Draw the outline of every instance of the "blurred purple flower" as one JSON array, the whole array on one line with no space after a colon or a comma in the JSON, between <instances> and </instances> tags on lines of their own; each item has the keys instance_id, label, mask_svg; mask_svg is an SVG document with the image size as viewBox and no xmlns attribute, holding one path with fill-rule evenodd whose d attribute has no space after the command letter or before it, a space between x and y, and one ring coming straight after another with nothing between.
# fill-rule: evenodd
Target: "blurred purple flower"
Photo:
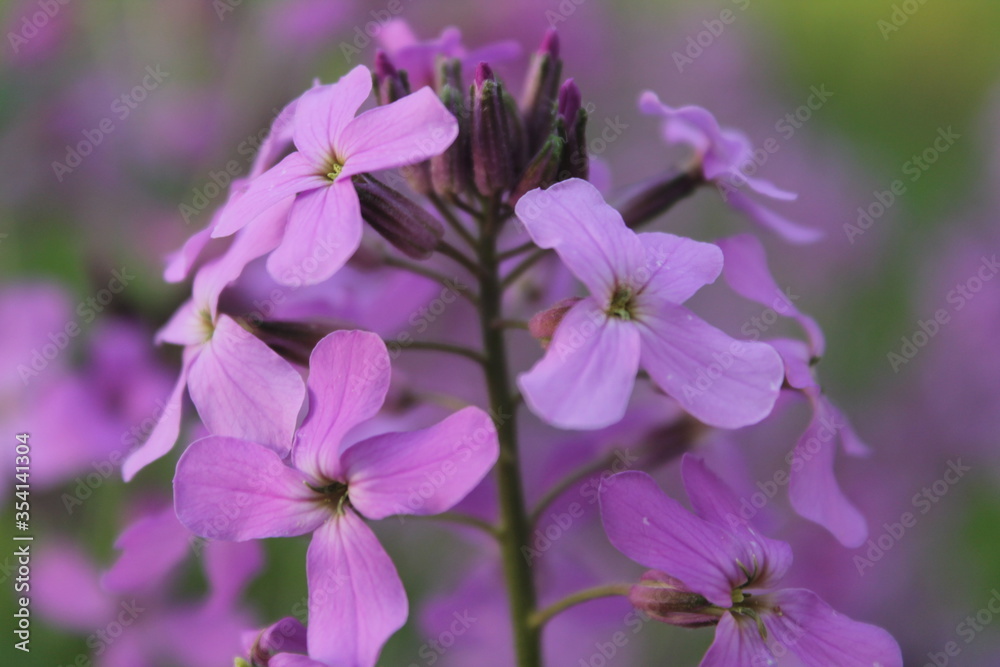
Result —
<instances>
[{"instance_id":1,"label":"blurred purple flower","mask_svg":"<svg viewBox=\"0 0 1000 667\"><path fill-rule=\"evenodd\" d=\"M489 416L478 408L467 407L428 429L406 433L388 433L353 442L347 436L351 430L375 416L384 401L390 378L389 356L382 340L372 333L339 330L322 339L311 355L309 384L311 409L298 433L292 456L293 467L287 467L273 451L254 443L233 438L211 437L193 443L179 460L174 484L176 509L182 522L199 535L236 541L315 533L309 548L307 566L310 593L308 643L311 658L338 664L373 666L384 643L407 618L407 597L394 565L360 515L375 520L398 514L437 514L450 508L475 487L499 456L496 433ZM238 502L235 514L227 509Z\"/></svg>"},{"instance_id":2,"label":"blurred purple flower","mask_svg":"<svg viewBox=\"0 0 1000 667\"><path fill-rule=\"evenodd\" d=\"M716 426L733 428L757 422L769 414L778 394L783 373L779 355L765 344L733 340L680 305L704 285L713 282L722 270L722 254L716 246L662 233L634 234L591 184L575 178L525 195L517 204L517 214L538 246L555 249L565 264L587 287L592 295L576 303L563 317L542 360L518 380L528 406L547 421L562 428L601 428L622 419L640 366L647 370L655 383L698 419Z\"/></svg>"},{"instance_id":3,"label":"blurred purple flower","mask_svg":"<svg viewBox=\"0 0 1000 667\"><path fill-rule=\"evenodd\" d=\"M686 454L682 464L685 488L696 513L692 513L664 493L650 476L641 472L622 472L602 485L601 510L605 529L612 544L631 559L658 572L636 587L632 599L644 600L653 616L684 625L694 610L700 612L700 623L713 616L719 620L714 641L700 664L704 667L740 667L753 664L772 664L794 655L795 664L837 665L845 667L902 666L902 655L896 641L883 629L849 619L833 610L814 593L805 589L772 589L792 565L792 553L788 544L761 536L749 522L741 518L739 505L729 488L697 458ZM670 615L682 607L688 615L683 619ZM662 597L659 605L654 601L658 586Z\"/></svg>"},{"instance_id":4,"label":"blurred purple flower","mask_svg":"<svg viewBox=\"0 0 1000 667\"><path fill-rule=\"evenodd\" d=\"M822 233L790 221L759 205L740 190L744 185L756 193L770 198L787 201L794 200L797 195L779 188L766 180L746 175L743 171L748 164L753 164L753 147L748 137L738 130L720 127L716 119L708 110L695 106L674 108L662 103L654 92L646 91L640 96L639 107L644 114L663 116L663 137L670 144L687 144L695 150L697 165L705 180L714 183L725 201L755 222L794 243L810 243L822 237Z\"/></svg>"}]
</instances>

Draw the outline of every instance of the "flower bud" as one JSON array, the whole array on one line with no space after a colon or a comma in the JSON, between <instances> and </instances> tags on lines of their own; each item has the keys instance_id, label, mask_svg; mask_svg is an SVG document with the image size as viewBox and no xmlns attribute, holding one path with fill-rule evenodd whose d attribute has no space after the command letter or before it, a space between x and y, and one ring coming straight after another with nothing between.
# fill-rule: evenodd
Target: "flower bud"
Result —
<instances>
[{"instance_id":1,"label":"flower bud","mask_svg":"<svg viewBox=\"0 0 1000 667\"><path fill-rule=\"evenodd\" d=\"M589 159L587 153L586 135L587 113L582 104L582 94L573 79L569 78L560 86L557 111L557 127L563 128L565 144L560 179L577 178L587 179L589 174Z\"/></svg>"},{"instance_id":2,"label":"flower bud","mask_svg":"<svg viewBox=\"0 0 1000 667\"><path fill-rule=\"evenodd\" d=\"M517 184L513 189L509 198L509 204L514 205L526 193L536 188L546 188L560 180L560 171L564 155L565 141L558 132L551 135L526 168ZM561 125L561 121L557 124Z\"/></svg>"},{"instance_id":3,"label":"flower bud","mask_svg":"<svg viewBox=\"0 0 1000 667\"><path fill-rule=\"evenodd\" d=\"M479 63L472 89L471 145L474 181L479 194L491 196L512 187L519 172L521 157L522 133L517 110L503 86L486 63Z\"/></svg>"},{"instance_id":4,"label":"flower bud","mask_svg":"<svg viewBox=\"0 0 1000 667\"><path fill-rule=\"evenodd\" d=\"M441 196L449 196L464 192L472 186L470 175L472 170L469 142L470 109L461 84L461 63L458 59L443 60L438 71L439 95L443 105L457 118L459 129L458 137L445 152L430 159L430 174L434 192Z\"/></svg>"},{"instance_id":5,"label":"flower bud","mask_svg":"<svg viewBox=\"0 0 1000 667\"><path fill-rule=\"evenodd\" d=\"M416 259L428 259L444 234L444 228L437 219L416 203L401 193L369 176L362 175L352 178L361 204L361 213L364 220L390 243L407 255Z\"/></svg>"},{"instance_id":6,"label":"flower bud","mask_svg":"<svg viewBox=\"0 0 1000 667\"><path fill-rule=\"evenodd\" d=\"M554 124L554 117L559 81L562 69L562 62L559 56L559 40L557 31L553 28L547 31L538 50L532 57L528 70L522 107L525 120L526 143L529 155L534 154L542 145L552 131Z\"/></svg>"},{"instance_id":7,"label":"flower bud","mask_svg":"<svg viewBox=\"0 0 1000 667\"><path fill-rule=\"evenodd\" d=\"M619 209L626 224L631 228L654 218L670 209L676 203L690 195L700 185L705 183L700 167L693 170L678 172L672 171L660 176L643 186L624 203Z\"/></svg>"},{"instance_id":8,"label":"flower bud","mask_svg":"<svg viewBox=\"0 0 1000 667\"><path fill-rule=\"evenodd\" d=\"M642 576L640 582L632 587L629 594L629 599L633 606L659 621L678 626L692 628L717 624L720 619L720 612L704 597L685 588L683 583L661 572L650 570Z\"/></svg>"},{"instance_id":9,"label":"flower bud","mask_svg":"<svg viewBox=\"0 0 1000 667\"><path fill-rule=\"evenodd\" d=\"M528 326L530 334L541 343L542 347L546 348L551 340L558 326L566 314L582 298L576 297L572 297L562 300L545 310L535 314L529 322Z\"/></svg>"},{"instance_id":10,"label":"flower bud","mask_svg":"<svg viewBox=\"0 0 1000 667\"><path fill-rule=\"evenodd\" d=\"M385 52L380 49L376 51L374 76L373 80L378 104L382 105L389 104L408 95L411 91L406 72L397 70Z\"/></svg>"}]
</instances>

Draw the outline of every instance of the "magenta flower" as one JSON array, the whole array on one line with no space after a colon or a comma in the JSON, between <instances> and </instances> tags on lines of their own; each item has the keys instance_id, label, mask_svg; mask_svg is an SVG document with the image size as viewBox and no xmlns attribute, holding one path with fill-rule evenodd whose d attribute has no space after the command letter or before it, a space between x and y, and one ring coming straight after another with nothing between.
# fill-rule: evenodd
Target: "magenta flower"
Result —
<instances>
[{"instance_id":1,"label":"magenta flower","mask_svg":"<svg viewBox=\"0 0 1000 667\"><path fill-rule=\"evenodd\" d=\"M229 316L218 312L218 299L224 288L239 276L250 259L260 256L276 245L276 229L256 225L237 236L227 253L200 269L194 280L192 299L184 303L156 337L158 341L184 346L181 372L156 426L144 444L130 454L123 464L123 476L127 482L142 468L165 455L174 445L180 432L183 396L186 388L205 425L212 434L246 438L269 446L284 456L288 453L305 392L304 382L295 368Z\"/></svg>"},{"instance_id":2,"label":"magenta flower","mask_svg":"<svg viewBox=\"0 0 1000 667\"><path fill-rule=\"evenodd\" d=\"M269 258L268 269L276 278L301 272L300 268L313 254L316 246L326 249L319 267L302 278L307 285L325 281L343 265L359 246L363 229L360 204L351 176L418 163L443 152L457 138L458 123L430 89L422 89L395 102L355 115L372 90L372 79L368 68L359 65L335 84L317 86L303 94L295 106L292 133L296 151L253 180L243 196L227 204L212 232L212 237L229 236L268 211L294 197L287 215L278 216L270 223L279 229L282 241Z\"/></svg>"},{"instance_id":3,"label":"magenta flower","mask_svg":"<svg viewBox=\"0 0 1000 667\"><path fill-rule=\"evenodd\" d=\"M289 468L272 449L237 438L209 437L192 444L179 461L174 483L176 509L180 520L194 532L205 537L237 541L315 533L308 551L307 572L310 592L308 642L311 659L346 666L374 666L384 641L404 623L408 612L406 594L393 564L362 517L375 520L398 514L435 514L447 510L472 491L499 457L496 431L488 415L476 407L465 408L430 428L415 432L383 434L354 443L348 436L353 428L372 418L383 404L390 380L389 356L383 341L372 333L339 330L320 340L310 358L310 410L297 436Z\"/></svg>"},{"instance_id":4,"label":"magenta flower","mask_svg":"<svg viewBox=\"0 0 1000 667\"><path fill-rule=\"evenodd\" d=\"M748 137L739 130L720 127L714 116L704 108L693 106L674 108L662 103L656 94L646 90L639 98L639 108L644 114L663 116L663 137L670 144L686 144L694 150L704 179L715 184L726 202L755 222L794 243L810 243L822 237L822 232L794 223L753 201L741 188L745 187L760 195L774 199L788 201L796 199L797 194L778 188L767 180L747 175L740 170L749 165L757 166L753 161L754 148Z\"/></svg>"},{"instance_id":5,"label":"magenta flower","mask_svg":"<svg viewBox=\"0 0 1000 667\"><path fill-rule=\"evenodd\" d=\"M499 41L470 51L463 45L461 31L453 26L446 27L436 39L420 41L406 22L399 18L386 23L377 38L397 69L405 70L412 89L435 85L438 57L459 59L465 71L472 71L481 62L497 63L512 60L521 54L521 45L513 40Z\"/></svg>"},{"instance_id":6,"label":"magenta flower","mask_svg":"<svg viewBox=\"0 0 1000 667\"><path fill-rule=\"evenodd\" d=\"M627 557L652 570L629 596L655 618L678 625L702 625L717 622L715 639L701 663L702 667L739 667L762 664L798 664L846 667L901 667L902 655L896 641L882 628L850 620L834 610L813 592L805 589L772 589L790 568L793 556L787 543L762 537L742 515L732 491L697 458L687 454L682 463L684 483L695 512L691 513L663 492L649 475L641 472L624 472L609 478L601 488L601 511L606 533L612 544Z\"/></svg>"},{"instance_id":7,"label":"magenta flower","mask_svg":"<svg viewBox=\"0 0 1000 667\"><path fill-rule=\"evenodd\" d=\"M778 395L783 376L781 359L773 349L762 343L738 341L708 324L680 305L701 287L714 281L722 269L723 255L717 246L662 233L637 234L626 227L619 213L605 203L599 192L588 182L570 178L547 189L530 191L517 203L516 212L537 245L554 249L569 269L589 290L591 295L577 302L563 317L543 358L528 372L520 376L519 385L530 409L548 422L561 428L597 429L622 419L640 366L646 370L657 385L702 422L730 429L757 422L769 414Z\"/></svg>"}]
</instances>

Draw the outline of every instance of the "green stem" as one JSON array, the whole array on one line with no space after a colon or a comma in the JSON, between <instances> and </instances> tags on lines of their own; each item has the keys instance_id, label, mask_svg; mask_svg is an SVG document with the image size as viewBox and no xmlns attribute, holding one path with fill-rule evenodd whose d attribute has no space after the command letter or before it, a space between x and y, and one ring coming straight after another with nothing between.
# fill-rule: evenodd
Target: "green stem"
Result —
<instances>
[{"instance_id":1,"label":"green stem","mask_svg":"<svg viewBox=\"0 0 1000 667\"><path fill-rule=\"evenodd\" d=\"M500 279L496 243L502 222L496 201L484 208L479 250L480 276L480 311L483 347L487 362L486 375L491 407L494 411L500 446L497 468L498 491L501 521L500 530L501 551L508 595L518 667L541 667L540 631L530 620L536 609L536 593L531 565L522 553L522 547L529 543L530 526L525 505L519 462L515 414L517 409L511 399L512 394L503 329L494 325L502 319L503 286Z\"/></svg>"},{"instance_id":2,"label":"green stem","mask_svg":"<svg viewBox=\"0 0 1000 667\"><path fill-rule=\"evenodd\" d=\"M418 517L423 519L441 521L472 527L480 530L495 538L498 538L498 532L496 527L492 524L479 518L464 514L455 512L445 512L440 514ZM407 515L406 518L413 518L415 515Z\"/></svg>"},{"instance_id":3,"label":"green stem","mask_svg":"<svg viewBox=\"0 0 1000 667\"><path fill-rule=\"evenodd\" d=\"M477 241L461 221L447 205L435 194L430 194L428 197L436 209L454 231L473 249L477 249Z\"/></svg>"},{"instance_id":4,"label":"green stem","mask_svg":"<svg viewBox=\"0 0 1000 667\"><path fill-rule=\"evenodd\" d=\"M475 350L461 346L447 343L432 341L411 341L407 343L394 343L402 349L420 350L441 352L464 357L473 361L481 365L485 365L486 361L484 356L479 352Z\"/></svg>"},{"instance_id":5,"label":"green stem","mask_svg":"<svg viewBox=\"0 0 1000 667\"><path fill-rule=\"evenodd\" d=\"M408 271L417 275L423 276L455 291L474 305L478 307L480 301L475 294L470 290L466 288L456 279L452 278L425 266L402 259L390 256L386 256L382 261L387 266Z\"/></svg>"},{"instance_id":6,"label":"green stem","mask_svg":"<svg viewBox=\"0 0 1000 667\"><path fill-rule=\"evenodd\" d=\"M531 625L539 629L549 620L567 609L587 601L607 597L628 596L632 585L628 584L608 584L576 592L535 613L531 619Z\"/></svg>"}]
</instances>

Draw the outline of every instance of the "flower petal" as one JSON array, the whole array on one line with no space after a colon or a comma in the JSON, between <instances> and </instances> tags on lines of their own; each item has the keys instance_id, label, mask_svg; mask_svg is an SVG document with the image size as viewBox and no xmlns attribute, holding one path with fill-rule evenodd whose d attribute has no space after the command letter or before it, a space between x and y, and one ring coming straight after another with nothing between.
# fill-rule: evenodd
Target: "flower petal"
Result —
<instances>
[{"instance_id":1,"label":"flower petal","mask_svg":"<svg viewBox=\"0 0 1000 667\"><path fill-rule=\"evenodd\" d=\"M190 395L205 425L213 435L240 437L270 447L282 455L289 451L305 392L304 384L298 372L284 359L226 315L221 315L217 323L211 341L205 345L191 367L188 383Z\"/></svg>"},{"instance_id":2,"label":"flower petal","mask_svg":"<svg viewBox=\"0 0 1000 667\"><path fill-rule=\"evenodd\" d=\"M658 304L644 302L635 316L642 341L641 364L659 387L679 402L682 407L704 423L724 428L737 428L758 422L769 414L778 396L784 375L784 367L778 353L766 344L736 340L700 319L684 307L665 303Z\"/></svg>"},{"instance_id":3,"label":"flower petal","mask_svg":"<svg viewBox=\"0 0 1000 667\"><path fill-rule=\"evenodd\" d=\"M423 88L392 103L364 112L346 126L337 145L338 155L345 160L341 177L345 178L362 173L416 164L442 153L453 143L458 134L458 122L443 104L431 88Z\"/></svg>"},{"instance_id":4,"label":"flower petal","mask_svg":"<svg viewBox=\"0 0 1000 667\"><path fill-rule=\"evenodd\" d=\"M374 417L383 405L390 383L391 367L386 346L379 336L370 332L340 330L325 336L315 347L310 358L310 372L308 380L309 400L309 411L298 433L292 455L296 467L319 480L338 480L343 476L339 453L345 434L357 425Z\"/></svg>"},{"instance_id":5,"label":"flower petal","mask_svg":"<svg viewBox=\"0 0 1000 667\"><path fill-rule=\"evenodd\" d=\"M204 546L204 564L205 576L210 588L210 596L207 604L219 609L231 609L235 607L238 600L246 587L260 571L264 563L264 554L261 545L255 542L245 542L241 543L222 541L213 541Z\"/></svg>"},{"instance_id":6,"label":"flower petal","mask_svg":"<svg viewBox=\"0 0 1000 667\"><path fill-rule=\"evenodd\" d=\"M728 613L723 615L716 629L714 640L698 667L743 667L775 664L772 657L759 633L757 626L752 620L743 618L737 620L732 614Z\"/></svg>"},{"instance_id":7,"label":"flower petal","mask_svg":"<svg viewBox=\"0 0 1000 667\"><path fill-rule=\"evenodd\" d=\"M785 542L764 537L757 530L743 515L734 493L727 485L706 466L703 460L690 454L685 454L682 460L682 472L685 489L696 513L705 520L723 527L739 536L748 557L740 560L750 570L756 573L751 588L769 587L781 579L789 569L793 559L791 547Z\"/></svg>"},{"instance_id":8,"label":"flower petal","mask_svg":"<svg viewBox=\"0 0 1000 667\"><path fill-rule=\"evenodd\" d=\"M178 461L174 482L174 502L178 519L195 534L212 539L240 541L252 539L301 535L312 531L330 517L330 510L317 500L318 494L308 487L306 475L285 465L273 451L259 445L234 438L211 436L192 443Z\"/></svg>"},{"instance_id":9,"label":"flower petal","mask_svg":"<svg viewBox=\"0 0 1000 667\"><path fill-rule=\"evenodd\" d=\"M287 198L329 184L329 180L310 162L300 153L291 153L276 165L251 181L246 191L242 196L234 197L227 203L211 233L212 238L229 236L242 228L261 215Z\"/></svg>"},{"instance_id":10,"label":"flower petal","mask_svg":"<svg viewBox=\"0 0 1000 667\"><path fill-rule=\"evenodd\" d=\"M620 214L605 202L601 194L593 185L580 179L570 179L558 183L545 190L536 189L523 196L516 205L516 213L534 242L542 248L554 248L562 261L599 301L610 298L617 283L641 284L650 271L646 266L646 251L636 234L627 228Z\"/></svg>"},{"instance_id":11,"label":"flower petal","mask_svg":"<svg viewBox=\"0 0 1000 667\"><path fill-rule=\"evenodd\" d=\"M519 376L518 383L529 409L547 422L560 428L575 429L597 429L616 423L624 416L634 383L640 356L639 332L632 323L608 317L591 297L579 302L568 311L558 326L543 358L529 371Z\"/></svg>"},{"instance_id":12,"label":"flower petal","mask_svg":"<svg viewBox=\"0 0 1000 667\"><path fill-rule=\"evenodd\" d=\"M165 455L172 449L178 438L180 432L183 400L190 368L199 353L199 349L189 348L184 350L179 377L160 414L156 423L145 442L131 452L122 464L123 479L128 483L142 468Z\"/></svg>"},{"instance_id":13,"label":"flower petal","mask_svg":"<svg viewBox=\"0 0 1000 667\"><path fill-rule=\"evenodd\" d=\"M699 242L665 233L644 233L637 235L646 250L646 259L645 266L650 270L650 277L643 287L643 293L677 304L683 303L702 287L715 281L723 269L723 256L715 244Z\"/></svg>"},{"instance_id":14,"label":"flower petal","mask_svg":"<svg viewBox=\"0 0 1000 667\"><path fill-rule=\"evenodd\" d=\"M277 282L292 286L312 285L325 281L344 266L360 245L363 228L359 199L350 180L346 178L298 196L291 209L281 245L268 257L267 270Z\"/></svg>"},{"instance_id":15,"label":"flower petal","mask_svg":"<svg viewBox=\"0 0 1000 667\"><path fill-rule=\"evenodd\" d=\"M760 205L745 194L730 187L724 188L725 200L730 206L746 215L752 220L767 229L776 233L790 243L801 244L813 243L826 236L822 231L800 225L787 219Z\"/></svg>"},{"instance_id":16,"label":"flower petal","mask_svg":"<svg viewBox=\"0 0 1000 667\"><path fill-rule=\"evenodd\" d=\"M601 516L606 534L613 545L625 555L643 566L661 571L682 581L689 589L702 595L716 605L730 607L733 588L743 583L746 578L736 563L743 554L734 535L722 528L692 514L678 502L665 494L648 474L636 471L628 471L611 476L601 484L600 497Z\"/></svg>"},{"instance_id":17,"label":"flower petal","mask_svg":"<svg viewBox=\"0 0 1000 667\"><path fill-rule=\"evenodd\" d=\"M837 612L811 591L803 589L784 589L768 595L768 600L780 613L767 613L761 615L767 629L770 652L775 655L794 654L806 665L836 665L840 667L901 667L903 663L899 645L888 632L879 627L855 621Z\"/></svg>"},{"instance_id":18,"label":"flower petal","mask_svg":"<svg viewBox=\"0 0 1000 667\"><path fill-rule=\"evenodd\" d=\"M364 65L358 65L333 84L316 86L302 95L296 105L293 135L295 146L314 166L325 166L333 158L343 159L345 155L335 154L334 147L340 147L342 134L372 90L372 75Z\"/></svg>"},{"instance_id":19,"label":"flower petal","mask_svg":"<svg viewBox=\"0 0 1000 667\"><path fill-rule=\"evenodd\" d=\"M825 350L825 341L823 333L818 324L813 318L802 313L795 305L790 294L780 289L769 270L763 245L755 236L748 233L716 241L724 254L725 260L724 277L732 289L742 296L774 310L780 314L796 319L807 333L812 347L812 356L821 357Z\"/></svg>"},{"instance_id":20,"label":"flower petal","mask_svg":"<svg viewBox=\"0 0 1000 667\"><path fill-rule=\"evenodd\" d=\"M122 551L117 561L102 577L101 586L116 593L140 591L152 585L161 585L170 571L186 557L193 535L178 521L172 505L162 510L143 517L126 528L115 542L114 548Z\"/></svg>"},{"instance_id":21,"label":"flower petal","mask_svg":"<svg viewBox=\"0 0 1000 667\"><path fill-rule=\"evenodd\" d=\"M308 644L311 657L328 664L355 667L373 667L386 640L405 623L408 613L406 594L395 567L371 530L352 510L347 509L344 513L327 522L317 530L309 546L307 557L307 574L309 585L309 607Z\"/></svg>"},{"instance_id":22,"label":"flower petal","mask_svg":"<svg viewBox=\"0 0 1000 667\"><path fill-rule=\"evenodd\" d=\"M398 514L430 515L446 511L459 502L478 485L496 462L499 452L496 429L488 414L478 408L468 406L429 428L412 432L387 434L367 439L352 446L343 453L343 463L352 504L361 514L370 519L379 519Z\"/></svg>"},{"instance_id":23,"label":"flower petal","mask_svg":"<svg viewBox=\"0 0 1000 667\"><path fill-rule=\"evenodd\" d=\"M814 414L807 428L795 446L793 459L790 463L793 471L789 485L789 496L792 506L798 514L825 527L846 547L859 547L867 537L867 523L860 511L847 499L836 480L834 462L838 433L848 424L838 412L830 410L827 401L821 396L812 395Z\"/></svg>"}]
</instances>

